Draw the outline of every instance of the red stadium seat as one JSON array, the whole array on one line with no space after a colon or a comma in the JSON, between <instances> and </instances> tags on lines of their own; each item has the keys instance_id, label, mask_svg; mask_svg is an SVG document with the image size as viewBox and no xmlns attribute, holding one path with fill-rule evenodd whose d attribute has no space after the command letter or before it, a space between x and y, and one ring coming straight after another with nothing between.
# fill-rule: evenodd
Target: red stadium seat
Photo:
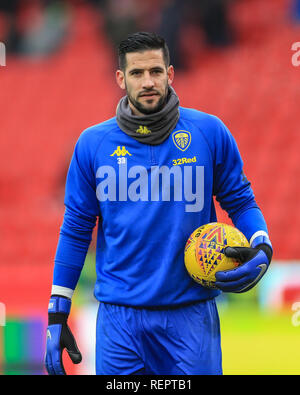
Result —
<instances>
[{"instance_id":1,"label":"red stadium seat","mask_svg":"<svg viewBox=\"0 0 300 395\"><path fill-rule=\"evenodd\" d=\"M83 6L74 10L72 30L61 50L50 58L34 62L23 59L8 58L9 67L0 70L1 86L0 97L1 119L0 150L0 211L2 246L0 250L0 279L6 279L8 268L17 272L21 264L30 271L31 264L34 269L34 276L27 275L25 288L23 278L18 278L20 289L30 288L30 279L43 298L47 293L59 229L62 219L63 186L68 163L76 140L83 129L113 116L120 93L114 81L114 62L111 49L104 34L99 32L96 18L91 10ZM227 124L237 141L245 163L246 174L252 182L258 202L263 210L268 223L276 258L288 259L300 257L300 244L297 236L300 218L298 207L300 164L298 150L300 139L297 126L299 101L299 86L300 68L292 67L290 46L299 34L299 27L292 25L288 18L287 9L288 2L284 0L262 2L257 0L233 3L231 18L234 22L238 38L237 43L227 49L202 51L198 55L193 52L190 71L178 73L174 86L181 98L181 105L197 108L217 115ZM17 307L16 293L10 292L10 297ZM47 276L36 276L41 267ZM0 287L12 285L3 280ZM219 211L221 219L227 220L225 215ZM41 281L37 287L34 281Z\"/></svg>"}]
</instances>

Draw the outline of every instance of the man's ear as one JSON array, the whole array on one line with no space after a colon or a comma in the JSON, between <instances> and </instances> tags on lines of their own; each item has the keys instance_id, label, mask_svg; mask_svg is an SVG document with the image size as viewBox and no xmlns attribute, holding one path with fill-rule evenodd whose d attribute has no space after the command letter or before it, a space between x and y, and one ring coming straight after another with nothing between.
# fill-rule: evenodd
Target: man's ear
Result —
<instances>
[{"instance_id":1,"label":"man's ear","mask_svg":"<svg viewBox=\"0 0 300 395\"><path fill-rule=\"evenodd\" d=\"M167 70L168 80L168 84L171 85L173 83L174 79L174 67L171 65L170 65Z\"/></svg>"},{"instance_id":2,"label":"man's ear","mask_svg":"<svg viewBox=\"0 0 300 395\"><path fill-rule=\"evenodd\" d=\"M126 89L125 82L125 76L123 71L121 70L117 70L116 73L116 77L117 83L121 89L125 90Z\"/></svg>"}]
</instances>

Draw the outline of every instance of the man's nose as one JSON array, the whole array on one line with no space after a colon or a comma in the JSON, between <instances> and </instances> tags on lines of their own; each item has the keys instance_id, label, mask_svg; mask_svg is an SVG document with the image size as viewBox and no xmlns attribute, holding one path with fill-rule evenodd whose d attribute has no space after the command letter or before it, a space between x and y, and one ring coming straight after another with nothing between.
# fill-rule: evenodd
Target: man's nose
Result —
<instances>
[{"instance_id":1,"label":"man's nose","mask_svg":"<svg viewBox=\"0 0 300 395\"><path fill-rule=\"evenodd\" d=\"M151 77L150 73L145 73L143 81L143 88L145 89L149 89L153 88L154 84L153 79Z\"/></svg>"}]
</instances>

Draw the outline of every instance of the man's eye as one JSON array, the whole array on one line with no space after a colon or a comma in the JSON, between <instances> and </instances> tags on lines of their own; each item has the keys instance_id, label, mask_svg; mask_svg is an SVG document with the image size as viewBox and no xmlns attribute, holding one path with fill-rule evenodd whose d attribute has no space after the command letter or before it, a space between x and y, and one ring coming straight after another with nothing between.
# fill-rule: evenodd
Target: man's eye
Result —
<instances>
[{"instance_id":1,"label":"man's eye","mask_svg":"<svg viewBox=\"0 0 300 395\"><path fill-rule=\"evenodd\" d=\"M157 75L161 74L161 70L152 70L151 73L153 75Z\"/></svg>"}]
</instances>

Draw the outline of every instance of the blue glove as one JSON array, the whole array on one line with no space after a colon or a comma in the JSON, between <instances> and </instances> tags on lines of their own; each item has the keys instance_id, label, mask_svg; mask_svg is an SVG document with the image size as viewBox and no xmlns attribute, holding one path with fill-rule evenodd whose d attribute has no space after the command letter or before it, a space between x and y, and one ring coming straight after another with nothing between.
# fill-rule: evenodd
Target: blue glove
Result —
<instances>
[{"instance_id":1,"label":"blue glove","mask_svg":"<svg viewBox=\"0 0 300 395\"><path fill-rule=\"evenodd\" d=\"M71 307L71 299L60 296L52 295L49 303L48 314L48 319L47 338L46 345L45 366L49 375L66 375L66 373L62 361L62 353L65 347L73 363L77 364L81 362L82 358L81 354L77 346L73 335L68 327L67 322Z\"/></svg>"},{"instance_id":2,"label":"blue glove","mask_svg":"<svg viewBox=\"0 0 300 395\"><path fill-rule=\"evenodd\" d=\"M217 272L215 276L217 280L215 284L217 288L225 292L243 293L254 287L263 276L267 270L271 261L273 253L271 242L266 236L261 236L254 240L251 247L226 247L224 252L227 257L233 258L241 262L241 265L232 270Z\"/></svg>"}]
</instances>

